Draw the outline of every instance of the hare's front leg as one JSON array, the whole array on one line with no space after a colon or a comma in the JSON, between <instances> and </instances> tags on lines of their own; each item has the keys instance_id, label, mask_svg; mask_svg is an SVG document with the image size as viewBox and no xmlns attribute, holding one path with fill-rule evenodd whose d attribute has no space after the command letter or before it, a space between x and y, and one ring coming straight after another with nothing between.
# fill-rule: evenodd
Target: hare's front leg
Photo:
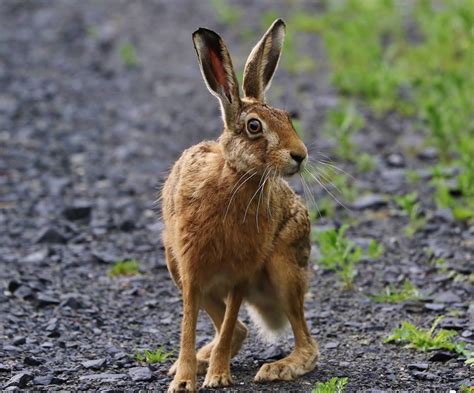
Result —
<instances>
[{"instance_id":1,"label":"hare's front leg","mask_svg":"<svg viewBox=\"0 0 474 393\"><path fill-rule=\"evenodd\" d=\"M237 286L228 294L225 315L219 333L218 337L212 349L209 366L203 387L210 387L212 388L228 386L232 384L230 369L230 362L232 350L232 340L240 306L243 298L243 288Z\"/></svg>"},{"instance_id":2,"label":"hare's front leg","mask_svg":"<svg viewBox=\"0 0 474 393\"><path fill-rule=\"evenodd\" d=\"M294 250L285 245L276 248L268 269L269 279L278 297L277 301L283 309L291 325L295 339L295 348L291 354L281 360L263 365L258 372L255 378L256 382L280 380L291 380L309 372L314 369L319 356L317 343L311 336L304 315L304 295L306 290L307 276L305 266L301 266L301 262L295 256Z\"/></svg>"},{"instance_id":3,"label":"hare's front leg","mask_svg":"<svg viewBox=\"0 0 474 393\"><path fill-rule=\"evenodd\" d=\"M201 295L197 286L188 278L183 278L182 283L183 309L182 327L180 347L180 351L177 363L176 374L168 389L168 393L187 392L192 392L196 391L196 369L197 365L196 360L196 327Z\"/></svg>"}]
</instances>

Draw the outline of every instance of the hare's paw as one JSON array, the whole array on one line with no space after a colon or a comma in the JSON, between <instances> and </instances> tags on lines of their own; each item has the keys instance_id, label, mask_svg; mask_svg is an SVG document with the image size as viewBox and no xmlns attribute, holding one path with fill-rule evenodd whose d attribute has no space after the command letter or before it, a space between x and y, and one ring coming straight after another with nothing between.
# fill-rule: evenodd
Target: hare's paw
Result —
<instances>
[{"instance_id":1,"label":"hare's paw","mask_svg":"<svg viewBox=\"0 0 474 393\"><path fill-rule=\"evenodd\" d=\"M208 368L208 364L209 364L208 360L198 358L197 361L197 375L205 375ZM168 375L174 375L176 374L177 366L177 361L175 361L173 365L169 368Z\"/></svg>"},{"instance_id":2,"label":"hare's paw","mask_svg":"<svg viewBox=\"0 0 474 393\"><path fill-rule=\"evenodd\" d=\"M209 371L207 375L204 382L203 387L208 388L217 388L224 387L232 385L232 380L231 376L229 372L215 373L211 373L210 375Z\"/></svg>"},{"instance_id":3,"label":"hare's paw","mask_svg":"<svg viewBox=\"0 0 474 393\"><path fill-rule=\"evenodd\" d=\"M180 380L182 379L177 380L176 377L171 383L168 388L168 393L187 393L196 392L196 389L195 382L191 380Z\"/></svg>"},{"instance_id":4,"label":"hare's paw","mask_svg":"<svg viewBox=\"0 0 474 393\"><path fill-rule=\"evenodd\" d=\"M255 382L261 382L281 380L291 380L295 378L298 374L294 373L293 367L290 363L277 361L272 363L264 364L260 369L254 379Z\"/></svg>"}]
</instances>

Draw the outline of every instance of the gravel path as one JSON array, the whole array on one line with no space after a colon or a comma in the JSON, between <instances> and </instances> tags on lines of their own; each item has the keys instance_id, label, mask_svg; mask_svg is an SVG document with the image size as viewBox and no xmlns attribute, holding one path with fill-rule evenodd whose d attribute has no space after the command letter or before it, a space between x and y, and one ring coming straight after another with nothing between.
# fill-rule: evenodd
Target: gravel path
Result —
<instances>
[{"instance_id":1,"label":"gravel path","mask_svg":"<svg viewBox=\"0 0 474 393\"><path fill-rule=\"evenodd\" d=\"M178 351L181 301L167 273L160 238L161 224L153 207L157 190L172 163L184 148L204 139L217 138L221 125L218 106L202 82L190 36L197 26L210 26L223 34L240 70L255 40L262 34L259 18L272 1L260 2L245 13L246 32L220 23L206 1L161 1L89 0L25 1L1 0L0 7L0 287L0 388L92 390L129 389L165 390L170 380L166 373L171 361L148 367L134 359L135 352L164 345L169 351ZM260 364L285 355L292 346L291 338L274 346L259 341L253 328L240 354L232 361L233 391L310 391L316 382L339 376L349 377L347 391L414 390L444 391L473 384L472 375L462 359L445 352L423 353L383 343L384 337L404 319L426 327L440 314L447 315L441 325L457 330L469 347L474 343L473 283L452 276L464 277L473 270L474 229L455 222L442 210L431 216L426 227L409 240L402 232L407 219L395 213L392 203L380 202L379 196L406 193L409 187L402 172L404 165L421 169L430 155L405 157L394 142L415 143L418 136L408 122L391 115L381 119L369 119L362 133L363 142L377 159L377 170L357 178L361 189L378 197L357 200L350 212L338 208L335 219L320 219L313 224L320 228L346 220L354 223L347 235L362 245L376 238L387 250L379 260L361 262L354 292L343 291L336 276L315 267L306 307L308 321L321 346L322 357L318 369L294 382L257 385L251 382ZM269 101L299 114L308 142L317 141L319 151L328 151L330 144L322 138L321 127L325 113L338 97L328 84L324 55L319 43L303 35L301 43L320 62L316 74L289 75L283 68L278 71ZM376 304L367 296L381 290L389 283L401 283L408 277L422 292L423 300L394 305ZM139 260L142 275L115 279L108 274L112 262L129 258ZM198 325L198 345L209 340L213 331L207 318L202 315ZM119 54L131 42L137 53L138 66L128 68ZM428 181L423 181L419 189L423 206L430 206ZM441 272L432 261L442 256L449 268ZM288 10L285 2L275 5L283 17ZM251 41L241 38L249 30Z\"/></svg>"}]
</instances>

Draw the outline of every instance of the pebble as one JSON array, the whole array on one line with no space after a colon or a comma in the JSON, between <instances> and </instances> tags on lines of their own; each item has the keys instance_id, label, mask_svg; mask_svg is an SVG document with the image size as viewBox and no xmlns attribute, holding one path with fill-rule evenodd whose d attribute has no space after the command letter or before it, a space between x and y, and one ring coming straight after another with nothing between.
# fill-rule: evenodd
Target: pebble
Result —
<instances>
[{"instance_id":1,"label":"pebble","mask_svg":"<svg viewBox=\"0 0 474 393\"><path fill-rule=\"evenodd\" d=\"M132 380L136 382L141 381L149 381L151 380L153 376L151 370L147 367L133 367L128 370L128 372Z\"/></svg>"},{"instance_id":2,"label":"pebble","mask_svg":"<svg viewBox=\"0 0 474 393\"><path fill-rule=\"evenodd\" d=\"M446 307L446 305L441 303L428 303L424 305L425 308L432 311L441 311L445 309Z\"/></svg>"},{"instance_id":3,"label":"pebble","mask_svg":"<svg viewBox=\"0 0 474 393\"><path fill-rule=\"evenodd\" d=\"M256 357L261 360L277 360L282 358L286 355L285 354L282 347L278 345L272 345L259 354L256 354Z\"/></svg>"},{"instance_id":4,"label":"pebble","mask_svg":"<svg viewBox=\"0 0 474 393\"><path fill-rule=\"evenodd\" d=\"M54 305L58 305L60 302L58 298L43 293L39 293L36 297L37 306L40 308L49 306Z\"/></svg>"},{"instance_id":5,"label":"pebble","mask_svg":"<svg viewBox=\"0 0 474 393\"><path fill-rule=\"evenodd\" d=\"M119 380L124 379L128 376L127 375L122 373L100 373L96 374L88 374L80 377L79 380L84 381L96 381L109 382L113 382Z\"/></svg>"},{"instance_id":6,"label":"pebble","mask_svg":"<svg viewBox=\"0 0 474 393\"><path fill-rule=\"evenodd\" d=\"M399 168L399 167L403 167L405 166L405 162L404 157L400 154L396 153L392 153L386 157L386 161L389 166Z\"/></svg>"},{"instance_id":7,"label":"pebble","mask_svg":"<svg viewBox=\"0 0 474 393\"><path fill-rule=\"evenodd\" d=\"M356 210L373 209L379 208L387 205L387 201L386 200L382 195L374 194L368 194L370 195L365 195L359 198L352 204L352 208Z\"/></svg>"},{"instance_id":8,"label":"pebble","mask_svg":"<svg viewBox=\"0 0 474 393\"><path fill-rule=\"evenodd\" d=\"M448 303L448 304L461 302L461 298L458 295L451 291L447 291L435 295L433 300L438 303Z\"/></svg>"},{"instance_id":9,"label":"pebble","mask_svg":"<svg viewBox=\"0 0 474 393\"><path fill-rule=\"evenodd\" d=\"M47 258L48 254L48 250L47 249L43 249L32 253L26 256L23 260L24 262L29 263L41 263Z\"/></svg>"},{"instance_id":10,"label":"pebble","mask_svg":"<svg viewBox=\"0 0 474 393\"><path fill-rule=\"evenodd\" d=\"M414 363L412 364L408 364L408 369L423 371L427 370L429 366L428 363Z\"/></svg>"},{"instance_id":11,"label":"pebble","mask_svg":"<svg viewBox=\"0 0 474 393\"><path fill-rule=\"evenodd\" d=\"M325 350L326 349L335 349L339 347L339 342L329 342L324 345Z\"/></svg>"},{"instance_id":12,"label":"pebble","mask_svg":"<svg viewBox=\"0 0 474 393\"><path fill-rule=\"evenodd\" d=\"M445 362L456 357L456 354L452 352L448 351L438 351L434 353L428 360L432 362Z\"/></svg>"},{"instance_id":13,"label":"pebble","mask_svg":"<svg viewBox=\"0 0 474 393\"><path fill-rule=\"evenodd\" d=\"M68 240L66 236L65 236L57 230L53 228L47 228L41 232L36 241L36 243L52 243L63 244L67 243Z\"/></svg>"},{"instance_id":14,"label":"pebble","mask_svg":"<svg viewBox=\"0 0 474 393\"><path fill-rule=\"evenodd\" d=\"M27 372L22 372L17 374L10 378L10 379L4 387L5 388L12 386L15 386L20 388L24 388L26 387L28 383L32 378L32 374L31 374Z\"/></svg>"},{"instance_id":15,"label":"pebble","mask_svg":"<svg viewBox=\"0 0 474 393\"><path fill-rule=\"evenodd\" d=\"M65 218L71 221L82 220L89 220L91 216L92 207L90 205L86 204L78 204L76 205L67 207L63 210L63 214Z\"/></svg>"},{"instance_id":16,"label":"pebble","mask_svg":"<svg viewBox=\"0 0 474 393\"><path fill-rule=\"evenodd\" d=\"M45 362L44 361L40 359L38 359L32 356L26 356L24 359L24 364L30 366L38 366Z\"/></svg>"},{"instance_id":17,"label":"pebble","mask_svg":"<svg viewBox=\"0 0 474 393\"><path fill-rule=\"evenodd\" d=\"M92 360L86 361L81 363L83 367L89 369L98 370L102 368L106 364L106 360L105 358L101 358L99 359Z\"/></svg>"}]
</instances>

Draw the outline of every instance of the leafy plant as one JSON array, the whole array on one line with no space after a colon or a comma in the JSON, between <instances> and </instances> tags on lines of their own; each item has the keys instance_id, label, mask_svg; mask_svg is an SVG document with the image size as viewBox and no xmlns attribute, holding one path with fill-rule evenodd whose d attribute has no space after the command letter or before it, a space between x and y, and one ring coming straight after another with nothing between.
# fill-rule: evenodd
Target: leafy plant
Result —
<instances>
[{"instance_id":1,"label":"leafy plant","mask_svg":"<svg viewBox=\"0 0 474 393\"><path fill-rule=\"evenodd\" d=\"M130 276L135 275L139 273L139 265L138 261L134 260L123 260L125 261L121 261L115 262L110 271L110 275L115 277L118 276Z\"/></svg>"},{"instance_id":2,"label":"leafy plant","mask_svg":"<svg viewBox=\"0 0 474 393\"><path fill-rule=\"evenodd\" d=\"M425 226L426 220L421 213L421 207L418 201L418 194L415 192L414 192L401 196L395 196L395 201L399 206L406 214L409 218L409 224L405 228L405 232L407 236L411 237L418 230Z\"/></svg>"},{"instance_id":3,"label":"leafy plant","mask_svg":"<svg viewBox=\"0 0 474 393\"><path fill-rule=\"evenodd\" d=\"M362 248L344 236L349 226L345 225L338 229L334 228L317 233L315 237L321 254L321 256L318 262L324 269L335 271L342 280L346 289L351 289L353 286L353 280L356 274L355 264L359 262L364 255ZM380 253L380 248L374 241L370 247L373 255Z\"/></svg>"},{"instance_id":4,"label":"leafy plant","mask_svg":"<svg viewBox=\"0 0 474 393\"><path fill-rule=\"evenodd\" d=\"M378 303L400 303L409 300L414 300L419 298L419 293L417 289L410 280L404 280L403 286L400 290L396 289L393 285L386 287L385 290L378 294L371 296L374 301Z\"/></svg>"},{"instance_id":5,"label":"leafy plant","mask_svg":"<svg viewBox=\"0 0 474 393\"><path fill-rule=\"evenodd\" d=\"M128 42L127 42L120 44L119 51L119 55L123 63L128 67L134 67L138 65L138 59L135 48L132 43Z\"/></svg>"},{"instance_id":6,"label":"leafy plant","mask_svg":"<svg viewBox=\"0 0 474 393\"><path fill-rule=\"evenodd\" d=\"M430 329L425 329L417 327L406 321L402 322L401 327L394 329L389 336L383 341L386 343L406 343L405 347L409 348L413 348L420 351L425 352L433 350L443 349L457 353L468 358L472 358L473 355L471 351L466 350L463 342L454 342L453 339L458 335L456 331L443 329L439 329L435 335L435 330L444 317L440 316L435 320Z\"/></svg>"},{"instance_id":7,"label":"leafy plant","mask_svg":"<svg viewBox=\"0 0 474 393\"><path fill-rule=\"evenodd\" d=\"M334 377L326 382L318 382L314 388L313 387L312 393L343 393L348 382L347 376L342 378Z\"/></svg>"},{"instance_id":8,"label":"leafy plant","mask_svg":"<svg viewBox=\"0 0 474 393\"><path fill-rule=\"evenodd\" d=\"M143 353L136 353L135 358L138 361L150 363L150 364L161 363L167 360L173 353L174 352L168 352L162 347L161 347L154 351L146 350L144 350Z\"/></svg>"}]
</instances>

